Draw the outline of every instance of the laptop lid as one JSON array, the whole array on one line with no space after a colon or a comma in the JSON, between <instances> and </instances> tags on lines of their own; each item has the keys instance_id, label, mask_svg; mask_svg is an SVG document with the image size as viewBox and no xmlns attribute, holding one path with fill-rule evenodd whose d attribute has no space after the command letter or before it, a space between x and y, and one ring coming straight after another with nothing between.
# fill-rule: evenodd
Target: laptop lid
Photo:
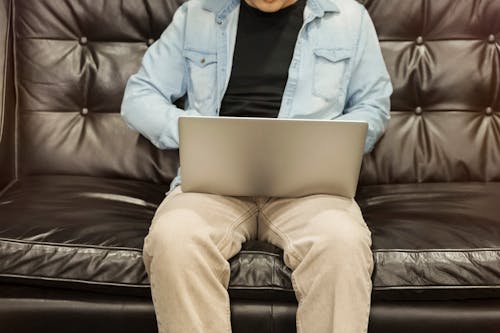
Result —
<instances>
[{"instance_id":1,"label":"laptop lid","mask_svg":"<svg viewBox=\"0 0 500 333\"><path fill-rule=\"evenodd\" d=\"M295 197L323 193L353 198L355 194L363 155L363 150L368 126L367 122L351 121L229 117L189 117L179 117L180 169L182 180L182 191L187 192L202 192L233 196L256 196Z\"/></svg>"}]
</instances>

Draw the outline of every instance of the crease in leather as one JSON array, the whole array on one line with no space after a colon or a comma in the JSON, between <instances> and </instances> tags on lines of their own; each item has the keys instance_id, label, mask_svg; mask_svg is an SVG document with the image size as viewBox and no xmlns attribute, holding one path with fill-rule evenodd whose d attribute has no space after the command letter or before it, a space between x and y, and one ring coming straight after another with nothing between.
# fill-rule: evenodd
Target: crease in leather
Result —
<instances>
[{"instance_id":1,"label":"crease in leather","mask_svg":"<svg viewBox=\"0 0 500 333\"><path fill-rule=\"evenodd\" d=\"M8 56L9 48L8 49L9 38L11 11L11 3L5 1L1 3L0 12L0 51L0 67L2 70L2 78L0 82L0 143L3 143L5 110L6 99L6 95L7 75L4 74L7 73L8 60Z\"/></svg>"}]
</instances>

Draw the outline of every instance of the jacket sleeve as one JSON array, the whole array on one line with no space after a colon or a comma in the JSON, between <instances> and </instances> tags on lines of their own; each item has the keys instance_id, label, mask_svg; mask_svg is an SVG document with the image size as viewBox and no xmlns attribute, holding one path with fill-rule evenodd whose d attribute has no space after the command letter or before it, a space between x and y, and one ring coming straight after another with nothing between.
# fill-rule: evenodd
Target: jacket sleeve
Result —
<instances>
[{"instance_id":1,"label":"jacket sleeve","mask_svg":"<svg viewBox=\"0 0 500 333\"><path fill-rule=\"evenodd\" d=\"M184 30L186 18L186 3L177 9L170 24L164 31L159 39L149 47L143 58L139 71L130 77L127 83L121 107L121 115L129 127L136 130L153 143L158 149L178 148L178 116L201 115L194 109L183 110L176 107L173 102L184 95L187 89L187 81L186 62L183 55Z\"/></svg>"},{"instance_id":2,"label":"jacket sleeve","mask_svg":"<svg viewBox=\"0 0 500 333\"><path fill-rule=\"evenodd\" d=\"M342 115L336 119L343 120L359 120L368 122L368 131L364 149L365 154L370 152L384 131L390 118L390 96L393 90L389 75L387 71L381 51L374 25L365 8L363 7L360 33L352 65L353 70L347 90L346 105Z\"/></svg>"}]
</instances>

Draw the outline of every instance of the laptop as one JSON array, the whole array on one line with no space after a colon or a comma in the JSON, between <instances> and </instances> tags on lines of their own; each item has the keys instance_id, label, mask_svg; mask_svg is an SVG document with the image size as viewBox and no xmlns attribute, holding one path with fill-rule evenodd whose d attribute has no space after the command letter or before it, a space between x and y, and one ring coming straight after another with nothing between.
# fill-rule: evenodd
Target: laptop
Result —
<instances>
[{"instance_id":1,"label":"laptop","mask_svg":"<svg viewBox=\"0 0 500 333\"><path fill-rule=\"evenodd\" d=\"M355 121L321 120L271 118L187 116L180 116L179 121L179 144L181 183L183 192L200 192L231 196L299 197L315 194L329 194L351 198L355 196L368 126L367 122Z\"/></svg>"}]
</instances>

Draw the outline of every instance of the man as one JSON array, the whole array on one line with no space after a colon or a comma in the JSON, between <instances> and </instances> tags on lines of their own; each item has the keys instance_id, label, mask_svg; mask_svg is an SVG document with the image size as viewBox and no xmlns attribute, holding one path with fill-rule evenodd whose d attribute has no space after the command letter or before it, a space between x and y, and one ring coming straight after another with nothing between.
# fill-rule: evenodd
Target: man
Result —
<instances>
[{"instance_id":1,"label":"man","mask_svg":"<svg viewBox=\"0 0 500 333\"><path fill-rule=\"evenodd\" d=\"M371 19L364 7L351 0L242 0L191 0L180 6L161 38L146 51L140 70L128 81L121 113L130 127L136 129L160 149L178 148L177 120L180 115L215 115L362 120L370 124L364 152L369 152L383 132L389 117L389 98L392 88ZM239 252L244 241L256 238L272 243L283 249L285 264L292 269L292 282L298 302L296 325L299 333L361 333L367 330L370 303L372 270L371 235L354 200L328 195L313 195L294 199L254 197L240 198L198 193L183 193L179 185L181 181L179 174L172 183L170 191L156 212L144 244L144 262L149 275L157 320L160 333L202 332L207 333L231 332L230 302L227 290L230 274L228 259ZM171 103L187 93L186 110L180 110Z\"/></svg>"}]
</instances>

